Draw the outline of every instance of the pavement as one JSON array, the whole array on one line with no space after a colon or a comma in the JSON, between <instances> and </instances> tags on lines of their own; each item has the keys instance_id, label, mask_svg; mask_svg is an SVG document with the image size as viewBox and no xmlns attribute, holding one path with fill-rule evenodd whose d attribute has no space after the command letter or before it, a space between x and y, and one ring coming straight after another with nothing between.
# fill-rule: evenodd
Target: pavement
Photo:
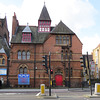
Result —
<instances>
[{"instance_id":1,"label":"pavement","mask_svg":"<svg viewBox=\"0 0 100 100\"><path fill-rule=\"evenodd\" d=\"M49 99L64 98L75 97L79 97L94 98L100 98L100 95L95 95L94 92L94 88L92 94L93 94L91 97L90 93L91 95L90 90L89 88L84 88L82 91L82 88L72 88L68 89L66 88L64 89L51 89L51 96L49 96L49 89L45 89L45 95L41 95L40 93L40 89L0 89L0 95L3 94L30 94L34 95L34 97L38 98Z\"/></svg>"}]
</instances>

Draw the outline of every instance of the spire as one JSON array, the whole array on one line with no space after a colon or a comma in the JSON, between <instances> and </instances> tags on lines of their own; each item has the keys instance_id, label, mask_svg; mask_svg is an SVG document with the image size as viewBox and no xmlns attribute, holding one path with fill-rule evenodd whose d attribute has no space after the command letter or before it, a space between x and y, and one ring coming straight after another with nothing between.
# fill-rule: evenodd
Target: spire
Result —
<instances>
[{"instance_id":1,"label":"spire","mask_svg":"<svg viewBox=\"0 0 100 100\"><path fill-rule=\"evenodd\" d=\"M51 21L49 14L45 5L45 1L44 3L44 6L42 10L40 15L39 20L50 20Z\"/></svg>"}]
</instances>

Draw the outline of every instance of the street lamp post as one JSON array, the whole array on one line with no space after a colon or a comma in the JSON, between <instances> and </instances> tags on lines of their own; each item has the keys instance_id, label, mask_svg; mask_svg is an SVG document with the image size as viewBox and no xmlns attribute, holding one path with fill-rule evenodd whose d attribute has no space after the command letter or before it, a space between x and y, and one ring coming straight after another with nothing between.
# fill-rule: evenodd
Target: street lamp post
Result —
<instances>
[{"instance_id":1,"label":"street lamp post","mask_svg":"<svg viewBox=\"0 0 100 100\"><path fill-rule=\"evenodd\" d=\"M51 96L51 53L49 51L49 96Z\"/></svg>"},{"instance_id":2,"label":"street lamp post","mask_svg":"<svg viewBox=\"0 0 100 100\"><path fill-rule=\"evenodd\" d=\"M91 73L89 63L88 52L87 53L87 60L89 72L89 80L90 86L91 96L92 94L92 86L91 77Z\"/></svg>"}]
</instances>

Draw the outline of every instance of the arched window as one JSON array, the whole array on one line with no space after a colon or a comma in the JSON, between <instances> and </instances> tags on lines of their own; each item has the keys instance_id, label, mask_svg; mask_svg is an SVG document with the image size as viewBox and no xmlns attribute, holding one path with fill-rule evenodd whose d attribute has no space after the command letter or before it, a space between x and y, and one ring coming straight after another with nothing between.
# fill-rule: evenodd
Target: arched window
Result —
<instances>
[{"instance_id":1,"label":"arched window","mask_svg":"<svg viewBox=\"0 0 100 100\"><path fill-rule=\"evenodd\" d=\"M2 62L2 64L5 64L5 59L3 57Z\"/></svg>"},{"instance_id":2,"label":"arched window","mask_svg":"<svg viewBox=\"0 0 100 100\"><path fill-rule=\"evenodd\" d=\"M19 74L27 74L27 69L28 71L27 65L23 64L21 66L20 64L19 70Z\"/></svg>"},{"instance_id":3,"label":"arched window","mask_svg":"<svg viewBox=\"0 0 100 100\"><path fill-rule=\"evenodd\" d=\"M4 66L5 62L5 57L1 55L0 56L0 64L3 64Z\"/></svg>"},{"instance_id":4,"label":"arched window","mask_svg":"<svg viewBox=\"0 0 100 100\"><path fill-rule=\"evenodd\" d=\"M22 74L27 74L27 69L28 68L24 67L24 73Z\"/></svg>"},{"instance_id":5,"label":"arched window","mask_svg":"<svg viewBox=\"0 0 100 100\"><path fill-rule=\"evenodd\" d=\"M18 58L20 61L21 57L21 51L18 51Z\"/></svg>"},{"instance_id":6,"label":"arched window","mask_svg":"<svg viewBox=\"0 0 100 100\"><path fill-rule=\"evenodd\" d=\"M30 53L31 52L27 51L27 59L30 59Z\"/></svg>"},{"instance_id":7,"label":"arched window","mask_svg":"<svg viewBox=\"0 0 100 100\"><path fill-rule=\"evenodd\" d=\"M24 50L22 53L22 59L25 60L26 58L26 52Z\"/></svg>"},{"instance_id":8,"label":"arched window","mask_svg":"<svg viewBox=\"0 0 100 100\"><path fill-rule=\"evenodd\" d=\"M23 74L23 68L21 66L19 69L19 74Z\"/></svg>"}]
</instances>

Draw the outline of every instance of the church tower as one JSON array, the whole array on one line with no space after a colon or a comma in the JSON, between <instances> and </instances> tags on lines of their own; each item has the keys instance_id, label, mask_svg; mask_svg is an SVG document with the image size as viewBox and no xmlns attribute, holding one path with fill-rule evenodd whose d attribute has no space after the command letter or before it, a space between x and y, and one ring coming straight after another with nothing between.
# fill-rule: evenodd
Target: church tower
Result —
<instances>
[{"instance_id":1,"label":"church tower","mask_svg":"<svg viewBox=\"0 0 100 100\"><path fill-rule=\"evenodd\" d=\"M48 12L46 7L44 3L44 6L41 12L38 22L38 32L42 32L40 33L44 32L42 33L46 32L46 33L50 32L51 26L51 19Z\"/></svg>"}]
</instances>

